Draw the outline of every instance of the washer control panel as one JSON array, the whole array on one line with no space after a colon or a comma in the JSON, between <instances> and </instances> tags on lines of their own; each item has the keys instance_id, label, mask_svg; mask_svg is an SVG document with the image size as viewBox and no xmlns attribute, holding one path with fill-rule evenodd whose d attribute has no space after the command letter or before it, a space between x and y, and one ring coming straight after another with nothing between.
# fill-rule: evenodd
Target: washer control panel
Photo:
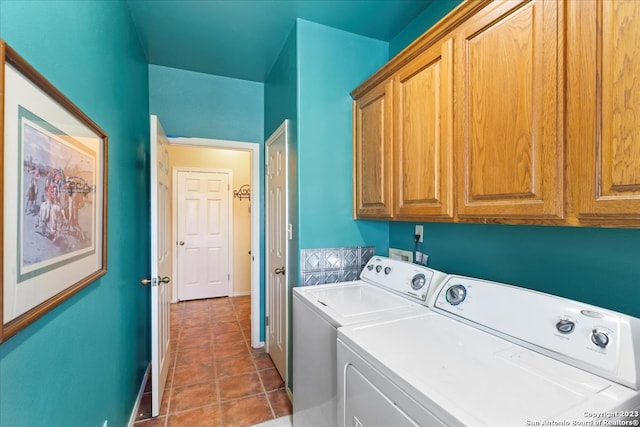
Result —
<instances>
[{"instance_id":1,"label":"washer control panel","mask_svg":"<svg viewBox=\"0 0 640 427\"><path fill-rule=\"evenodd\" d=\"M476 327L573 365L629 386L640 389L640 319L582 303L510 285L461 276L448 276L431 303L436 310Z\"/></svg>"},{"instance_id":2,"label":"washer control panel","mask_svg":"<svg viewBox=\"0 0 640 427\"><path fill-rule=\"evenodd\" d=\"M373 256L362 271L360 278L367 282L392 291L418 300L426 305L435 289L444 279L446 275L439 271L415 264L380 256Z\"/></svg>"}]
</instances>

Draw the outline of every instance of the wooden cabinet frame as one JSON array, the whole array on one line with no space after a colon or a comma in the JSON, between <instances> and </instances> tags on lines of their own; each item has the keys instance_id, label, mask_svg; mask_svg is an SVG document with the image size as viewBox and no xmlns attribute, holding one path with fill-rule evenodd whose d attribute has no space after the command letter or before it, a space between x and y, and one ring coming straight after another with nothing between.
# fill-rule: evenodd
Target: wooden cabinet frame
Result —
<instances>
[{"instance_id":1,"label":"wooden cabinet frame","mask_svg":"<svg viewBox=\"0 0 640 427\"><path fill-rule=\"evenodd\" d=\"M358 218L523 224L640 227L640 13L640 2L625 0L480 0L466 1L441 20L351 93L354 100L354 209ZM378 132L373 174L363 165L362 112L369 101L382 94L384 98L369 134ZM417 102L410 100L406 106L405 92L412 97L409 81L440 60L442 72L453 80L429 75L421 78L429 91L439 78L441 91ZM416 126L410 123L422 114L432 114L427 125ZM428 173L417 164L422 160L432 168ZM424 131L439 124L442 132ZM445 97L451 90L453 99Z\"/></svg>"}]
</instances>

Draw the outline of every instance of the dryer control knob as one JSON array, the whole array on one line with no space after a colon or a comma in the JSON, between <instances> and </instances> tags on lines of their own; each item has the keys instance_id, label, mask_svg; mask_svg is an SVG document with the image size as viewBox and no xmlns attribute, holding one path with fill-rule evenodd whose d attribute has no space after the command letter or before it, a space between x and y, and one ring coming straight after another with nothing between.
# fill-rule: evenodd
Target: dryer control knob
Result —
<instances>
[{"instance_id":1,"label":"dryer control knob","mask_svg":"<svg viewBox=\"0 0 640 427\"><path fill-rule=\"evenodd\" d=\"M445 296L448 303L452 305L457 305L461 303L465 300L466 296L466 288L461 284L457 284L447 289Z\"/></svg>"},{"instance_id":2,"label":"dryer control knob","mask_svg":"<svg viewBox=\"0 0 640 427\"><path fill-rule=\"evenodd\" d=\"M368 271L372 271L374 267L372 264L368 264L370 265L367 265L367 269Z\"/></svg>"},{"instance_id":3,"label":"dryer control knob","mask_svg":"<svg viewBox=\"0 0 640 427\"><path fill-rule=\"evenodd\" d=\"M382 266L381 265L377 265L375 268L378 273L382 270Z\"/></svg>"},{"instance_id":4,"label":"dryer control knob","mask_svg":"<svg viewBox=\"0 0 640 427\"><path fill-rule=\"evenodd\" d=\"M560 319L556 324L557 331L563 334L568 334L574 331L575 326L575 322L572 321L568 319Z\"/></svg>"},{"instance_id":5,"label":"dryer control knob","mask_svg":"<svg viewBox=\"0 0 640 427\"><path fill-rule=\"evenodd\" d=\"M419 273L421 274L416 274L412 279L411 283L411 287L415 290L418 290L422 288L426 283L426 279L424 275L424 274Z\"/></svg>"},{"instance_id":6,"label":"dryer control knob","mask_svg":"<svg viewBox=\"0 0 640 427\"><path fill-rule=\"evenodd\" d=\"M604 332L597 329L593 329L591 336L591 341L597 346L603 349L606 348L609 343L609 336Z\"/></svg>"},{"instance_id":7,"label":"dryer control knob","mask_svg":"<svg viewBox=\"0 0 640 427\"><path fill-rule=\"evenodd\" d=\"M385 275L389 275L391 271L391 267L385 267L384 271Z\"/></svg>"}]
</instances>

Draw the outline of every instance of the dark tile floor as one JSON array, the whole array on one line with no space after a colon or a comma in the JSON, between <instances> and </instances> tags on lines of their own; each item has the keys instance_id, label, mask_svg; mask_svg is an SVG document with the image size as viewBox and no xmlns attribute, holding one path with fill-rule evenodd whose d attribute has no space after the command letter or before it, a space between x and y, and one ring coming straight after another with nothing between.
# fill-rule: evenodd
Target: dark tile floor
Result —
<instances>
[{"instance_id":1,"label":"dark tile floor","mask_svg":"<svg viewBox=\"0 0 640 427\"><path fill-rule=\"evenodd\" d=\"M291 414L292 408L290 400L284 388L284 383L264 349L252 349L250 345L250 296L191 301L172 304L171 313L171 338L172 358L160 413L157 418L151 418L151 392L148 384L143 397L134 427L148 427L185 426L246 427L286 415Z\"/></svg>"}]
</instances>

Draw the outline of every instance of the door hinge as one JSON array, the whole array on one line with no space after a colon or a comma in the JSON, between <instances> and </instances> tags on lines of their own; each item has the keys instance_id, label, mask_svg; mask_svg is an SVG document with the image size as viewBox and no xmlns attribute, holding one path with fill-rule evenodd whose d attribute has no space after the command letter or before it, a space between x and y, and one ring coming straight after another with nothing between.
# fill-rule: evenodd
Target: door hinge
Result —
<instances>
[{"instance_id":1,"label":"door hinge","mask_svg":"<svg viewBox=\"0 0 640 427\"><path fill-rule=\"evenodd\" d=\"M269 316L267 316L269 315L265 316L265 326L268 326L269 324Z\"/></svg>"},{"instance_id":2,"label":"door hinge","mask_svg":"<svg viewBox=\"0 0 640 427\"><path fill-rule=\"evenodd\" d=\"M230 274L228 274L228 280L230 280Z\"/></svg>"}]
</instances>

